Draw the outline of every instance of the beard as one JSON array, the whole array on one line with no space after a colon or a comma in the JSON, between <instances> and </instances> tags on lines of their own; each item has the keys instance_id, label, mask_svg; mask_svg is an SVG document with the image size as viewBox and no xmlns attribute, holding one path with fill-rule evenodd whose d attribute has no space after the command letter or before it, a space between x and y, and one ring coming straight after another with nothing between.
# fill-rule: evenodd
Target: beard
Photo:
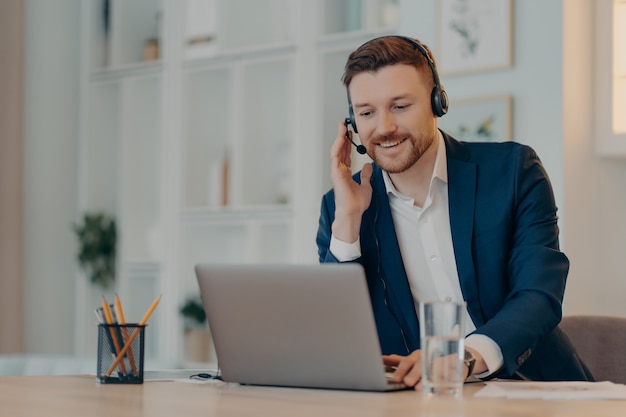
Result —
<instances>
[{"instance_id":1,"label":"beard","mask_svg":"<svg viewBox=\"0 0 626 417\"><path fill-rule=\"evenodd\" d=\"M419 139L410 134L397 134L385 136L376 136L371 138L370 142L374 144L388 142L397 142L405 140L400 146L409 146L409 150L404 152L402 155L393 158L382 153L376 153L381 148L376 145L372 145L368 146L368 154L375 163L385 171L391 174L395 174L405 172L415 164L434 143L435 137L422 134Z\"/></svg>"}]
</instances>

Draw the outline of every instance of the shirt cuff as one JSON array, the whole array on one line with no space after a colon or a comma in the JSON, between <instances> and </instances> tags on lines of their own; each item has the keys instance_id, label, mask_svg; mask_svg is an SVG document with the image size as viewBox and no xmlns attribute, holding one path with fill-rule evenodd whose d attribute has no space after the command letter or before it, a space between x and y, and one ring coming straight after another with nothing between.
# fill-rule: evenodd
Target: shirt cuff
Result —
<instances>
[{"instance_id":1,"label":"shirt cuff","mask_svg":"<svg viewBox=\"0 0 626 417\"><path fill-rule=\"evenodd\" d=\"M488 370L480 374L474 375L477 378L484 378L499 370L503 364L503 356L500 348L490 337L480 334L471 334L465 338L465 346L469 347L477 351L483 358L487 366Z\"/></svg>"},{"instance_id":2,"label":"shirt cuff","mask_svg":"<svg viewBox=\"0 0 626 417\"><path fill-rule=\"evenodd\" d=\"M360 238L358 237L356 241L352 243L347 243L340 240L331 235L331 239L329 248L331 253L338 261L343 262L351 261L356 259L360 257L361 255Z\"/></svg>"}]
</instances>

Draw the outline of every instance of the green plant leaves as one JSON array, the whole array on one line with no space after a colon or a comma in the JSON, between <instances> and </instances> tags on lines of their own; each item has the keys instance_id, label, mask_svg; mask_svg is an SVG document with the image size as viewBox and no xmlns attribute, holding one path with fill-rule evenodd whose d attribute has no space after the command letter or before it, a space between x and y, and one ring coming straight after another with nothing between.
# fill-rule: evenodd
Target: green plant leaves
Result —
<instances>
[{"instance_id":1,"label":"green plant leaves","mask_svg":"<svg viewBox=\"0 0 626 417\"><path fill-rule=\"evenodd\" d=\"M79 250L77 255L78 261L80 266L87 275L92 283L108 289L115 281L115 268L117 233L115 219L103 213L86 213L83 217L82 223L72 225L79 241Z\"/></svg>"}]
</instances>

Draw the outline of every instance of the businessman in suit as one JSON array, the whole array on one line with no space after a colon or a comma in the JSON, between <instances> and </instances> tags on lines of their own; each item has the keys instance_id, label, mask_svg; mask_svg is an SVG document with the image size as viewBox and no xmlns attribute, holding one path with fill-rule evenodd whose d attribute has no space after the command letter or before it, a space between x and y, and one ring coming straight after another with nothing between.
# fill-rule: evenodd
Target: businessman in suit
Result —
<instances>
[{"instance_id":1,"label":"businessman in suit","mask_svg":"<svg viewBox=\"0 0 626 417\"><path fill-rule=\"evenodd\" d=\"M338 125L337 137L330 151L332 190L323 197L317 239L320 262L359 262L365 270L385 364L396 366L394 379L418 388L421 376L419 326L416 305L421 300L439 300L466 301L469 326L465 343L467 374L483 378L518 378L536 380L593 380L592 376L577 355L568 338L558 327L569 264L567 257L559 250L556 207L550 181L537 155L530 147L515 143L461 143L437 128L437 119L447 112L448 99L438 77L434 60L428 48L417 40L395 36L386 36L366 42L349 56L343 77L348 94L350 117ZM362 143L357 149L373 159L353 176L351 170L351 144L356 144L349 126L358 133Z\"/></svg>"}]
</instances>

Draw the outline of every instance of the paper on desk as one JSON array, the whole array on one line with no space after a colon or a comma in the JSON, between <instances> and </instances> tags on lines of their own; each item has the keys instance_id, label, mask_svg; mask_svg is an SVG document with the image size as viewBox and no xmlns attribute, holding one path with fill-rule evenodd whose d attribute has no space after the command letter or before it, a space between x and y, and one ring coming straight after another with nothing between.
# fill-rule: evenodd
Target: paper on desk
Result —
<instances>
[{"instance_id":1,"label":"paper on desk","mask_svg":"<svg viewBox=\"0 0 626 417\"><path fill-rule=\"evenodd\" d=\"M626 385L612 383L608 381L600 382L574 382L570 381L562 382L541 382L519 381L490 381L479 391L475 395L476 397L493 398L530 399L563 400L589 400L612 399L622 399L626 400Z\"/></svg>"}]
</instances>

